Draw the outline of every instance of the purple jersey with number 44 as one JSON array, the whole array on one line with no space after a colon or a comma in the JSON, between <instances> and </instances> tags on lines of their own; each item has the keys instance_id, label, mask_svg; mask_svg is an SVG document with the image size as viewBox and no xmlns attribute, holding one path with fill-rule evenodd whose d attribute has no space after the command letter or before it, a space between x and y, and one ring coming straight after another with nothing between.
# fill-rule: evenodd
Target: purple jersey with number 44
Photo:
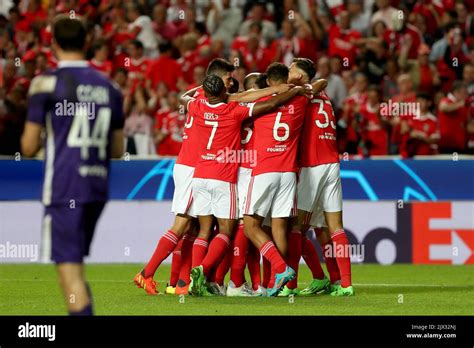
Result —
<instances>
[{"instance_id":1,"label":"purple jersey with number 44","mask_svg":"<svg viewBox=\"0 0 474 348\"><path fill-rule=\"evenodd\" d=\"M86 61L61 61L57 68L33 79L29 90L28 121L42 125L46 128L45 173L43 187L43 202L46 206L73 202L82 203L106 201L108 196L108 174L109 170L112 132L123 127L122 95L118 88L106 77L89 66Z\"/></svg>"}]
</instances>

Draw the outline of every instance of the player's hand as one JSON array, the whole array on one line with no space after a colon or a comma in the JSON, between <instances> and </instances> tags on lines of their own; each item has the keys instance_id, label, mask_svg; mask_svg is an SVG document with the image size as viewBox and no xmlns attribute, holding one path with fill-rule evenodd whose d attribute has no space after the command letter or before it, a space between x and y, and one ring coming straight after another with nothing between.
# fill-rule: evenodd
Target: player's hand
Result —
<instances>
[{"instance_id":1,"label":"player's hand","mask_svg":"<svg viewBox=\"0 0 474 348\"><path fill-rule=\"evenodd\" d=\"M308 96L308 94L311 94L312 96L312 90L308 90L307 88L300 86L296 86L291 89L297 90L296 95L303 95Z\"/></svg>"}]
</instances>

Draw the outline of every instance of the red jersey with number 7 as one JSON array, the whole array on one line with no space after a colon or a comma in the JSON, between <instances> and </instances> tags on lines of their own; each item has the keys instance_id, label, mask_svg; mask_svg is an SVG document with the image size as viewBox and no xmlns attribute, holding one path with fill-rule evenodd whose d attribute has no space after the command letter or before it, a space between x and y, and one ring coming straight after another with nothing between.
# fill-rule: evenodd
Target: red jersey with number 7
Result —
<instances>
[{"instance_id":1,"label":"red jersey with number 7","mask_svg":"<svg viewBox=\"0 0 474 348\"><path fill-rule=\"evenodd\" d=\"M194 129L195 129L194 122L195 115L194 115L188 111L183 131L181 148L176 161L177 164L186 165L186 166L195 167L197 161L198 155L198 138L195 134ZM202 87L198 88L193 96L196 100L205 99L204 92Z\"/></svg>"},{"instance_id":2,"label":"red jersey with number 7","mask_svg":"<svg viewBox=\"0 0 474 348\"><path fill-rule=\"evenodd\" d=\"M199 134L197 142L198 157L194 173L195 178L213 179L233 183L237 183L237 177L241 151L241 137L240 133L242 122L249 117L251 117L254 103L249 104L234 102L213 104L209 104L206 99L200 99L189 102L188 107L188 112L194 116L194 128L195 135Z\"/></svg>"},{"instance_id":3,"label":"red jersey with number 7","mask_svg":"<svg viewBox=\"0 0 474 348\"><path fill-rule=\"evenodd\" d=\"M335 163L339 163L339 157L336 139L336 120L331 102L328 96L323 91L320 94L313 97L306 110L306 115L300 140L299 163L300 167L310 167L324 164Z\"/></svg>"},{"instance_id":4,"label":"red jersey with number 7","mask_svg":"<svg viewBox=\"0 0 474 348\"><path fill-rule=\"evenodd\" d=\"M253 176L265 173L286 172L298 172L297 162L298 144L302 126L305 118L305 110L309 100L303 96L295 96L287 103L281 106L274 111L259 118L254 121L253 147L257 154L256 166L253 168L252 175Z\"/></svg>"}]
</instances>

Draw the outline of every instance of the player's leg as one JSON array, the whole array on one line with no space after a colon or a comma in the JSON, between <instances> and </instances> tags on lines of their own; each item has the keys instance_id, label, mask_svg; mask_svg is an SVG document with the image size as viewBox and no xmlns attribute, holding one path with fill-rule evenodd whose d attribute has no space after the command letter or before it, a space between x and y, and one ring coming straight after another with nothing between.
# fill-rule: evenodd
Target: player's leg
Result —
<instances>
[{"instance_id":1,"label":"player's leg","mask_svg":"<svg viewBox=\"0 0 474 348\"><path fill-rule=\"evenodd\" d=\"M336 287L335 291L330 293L334 296L349 296L355 294L352 287L350 253L350 247L349 242L343 228L342 209L342 189L340 177L339 163L328 165L328 179L323 192L322 197L325 218L333 244L333 250L341 276L341 285Z\"/></svg>"},{"instance_id":2,"label":"player's leg","mask_svg":"<svg viewBox=\"0 0 474 348\"><path fill-rule=\"evenodd\" d=\"M266 289L270 287L273 287L274 279L272 281L272 271L270 262L265 258L263 256L262 260L263 272L262 286ZM269 236L271 236L271 226L267 226L264 224L262 227L263 231ZM259 250L258 248L255 249ZM270 224L271 225L271 221Z\"/></svg>"},{"instance_id":3,"label":"player's leg","mask_svg":"<svg viewBox=\"0 0 474 348\"><path fill-rule=\"evenodd\" d=\"M181 253L183 241L183 238L181 238L178 243L173 252L172 251L171 268L170 277L169 282L166 287L165 293L167 294L174 295L175 293L176 286L179 278L179 275L181 267Z\"/></svg>"},{"instance_id":4,"label":"player's leg","mask_svg":"<svg viewBox=\"0 0 474 348\"><path fill-rule=\"evenodd\" d=\"M207 180L207 184L211 195L210 203L211 207L211 212L217 219L219 233L213 239L209 245L208 252L199 266L193 268L191 272L191 276L195 289L192 289L193 293L197 295L203 292L202 286L205 285L205 279L208 274L222 259L229 248L230 242L235 230L238 213L238 204L236 184L217 180Z\"/></svg>"},{"instance_id":5,"label":"player's leg","mask_svg":"<svg viewBox=\"0 0 474 348\"><path fill-rule=\"evenodd\" d=\"M177 284L175 294L180 295L188 295L188 288L190 280L190 273L192 265L192 257L193 245L197 235L199 227L197 222L192 224L190 231L182 237L183 242L181 250L181 265Z\"/></svg>"},{"instance_id":6,"label":"player's leg","mask_svg":"<svg viewBox=\"0 0 474 348\"><path fill-rule=\"evenodd\" d=\"M177 215L173 225L160 239L154 252L143 270L136 275L134 281L139 287L143 287L142 283L152 280L157 269L161 264L173 251L176 247L180 239L189 228L191 217L187 215ZM148 290L147 293L151 293Z\"/></svg>"},{"instance_id":7,"label":"player's leg","mask_svg":"<svg viewBox=\"0 0 474 348\"><path fill-rule=\"evenodd\" d=\"M78 205L72 210L68 205L49 207L46 208L43 232L46 240L51 240L43 245L43 251L47 253L56 264L59 280L67 304L69 315L93 315L93 305L92 294L84 276L83 257L89 255L89 251L97 222L100 216L105 204L104 202L94 202ZM47 250L49 244L52 250Z\"/></svg>"},{"instance_id":8,"label":"player's leg","mask_svg":"<svg viewBox=\"0 0 474 348\"><path fill-rule=\"evenodd\" d=\"M255 247L259 249L262 256L270 262L271 266L275 273L275 283L272 288L267 289L267 296L277 296L287 282L291 280L295 277L295 273L286 263L270 237L263 230L261 226L263 218L257 215L244 215L244 225L249 234L249 238Z\"/></svg>"},{"instance_id":9,"label":"player's leg","mask_svg":"<svg viewBox=\"0 0 474 348\"><path fill-rule=\"evenodd\" d=\"M318 241L323 251L323 255L331 284L338 285L340 284L341 277L340 274L336 259L332 250L332 240L329 233L327 226L322 226L314 229Z\"/></svg>"},{"instance_id":10,"label":"player's leg","mask_svg":"<svg viewBox=\"0 0 474 348\"><path fill-rule=\"evenodd\" d=\"M329 288L329 281L324 273L320 263L319 256L312 241L308 237L306 231L303 236L302 245L302 252L303 258L310 269L312 273L312 280L307 287L300 292L301 297L319 293ZM309 217L306 221L314 225L320 226L324 221L324 215L322 211L316 209L314 213L310 213ZM305 225L305 231L309 229L309 225Z\"/></svg>"},{"instance_id":11,"label":"player's leg","mask_svg":"<svg viewBox=\"0 0 474 348\"><path fill-rule=\"evenodd\" d=\"M59 279L59 282L63 292L64 297L66 301L69 314L73 316L84 316L93 315L92 297L89 286L86 281L84 275L84 266L80 263L60 263L56 266Z\"/></svg>"},{"instance_id":12,"label":"player's leg","mask_svg":"<svg viewBox=\"0 0 474 348\"><path fill-rule=\"evenodd\" d=\"M252 289L255 295L264 295L265 290L262 284L262 279L260 262L261 256L259 251L253 244L249 243L249 245L246 262L248 267L252 285Z\"/></svg>"},{"instance_id":13,"label":"player's leg","mask_svg":"<svg viewBox=\"0 0 474 348\"><path fill-rule=\"evenodd\" d=\"M239 222L235 236L232 244L232 255L230 279L227 290L227 296L233 296L248 295L247 288L242 286L246 283L245 278L245 268L247 263L247 259L249 244L251 244L244 232L243 217L243 213L245 208L246 196L251 178L252 169L240 167L237 182L239 209Z\"/></svg>"},{"instance_id":14,"label":"player's leg","mask_svg":"<svg viewBox=\"0 0 474 348\"><path fill-rule=\"evenodd\" d=\"M182 165L176 164L173 170L173 177L175 185L175 189L173 197L172 210L176 215L173 225L160 239L151 258L143 270L136 275L134 281L140 288L144 282L152 282L157 269L160 265L169 255L175 248L182 236L188 231L191 218L194 216L192 212L193 206L192 181L194 168Z\"/></svg>"}]
</instances>

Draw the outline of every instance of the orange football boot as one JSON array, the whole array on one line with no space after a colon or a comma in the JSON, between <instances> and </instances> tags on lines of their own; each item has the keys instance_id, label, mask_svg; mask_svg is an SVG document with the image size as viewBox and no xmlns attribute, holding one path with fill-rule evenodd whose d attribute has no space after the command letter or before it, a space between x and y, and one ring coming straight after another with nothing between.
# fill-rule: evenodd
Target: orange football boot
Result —
<instances>
[{"instance_id":1,"label":"orange football boot","mask_svg":"<svg viewBox=\"0 0 474 348\"><path fill-rule=\"evenodd\" d=\"M157 284L156 283L153 279L153 277L146 277L145 278L143 270L135 276L134 281L138 288L143 288L146 292L147 294L152 295L157 295L158 293L157 289L156 288Z\"/></svg>"}]
</instances>

